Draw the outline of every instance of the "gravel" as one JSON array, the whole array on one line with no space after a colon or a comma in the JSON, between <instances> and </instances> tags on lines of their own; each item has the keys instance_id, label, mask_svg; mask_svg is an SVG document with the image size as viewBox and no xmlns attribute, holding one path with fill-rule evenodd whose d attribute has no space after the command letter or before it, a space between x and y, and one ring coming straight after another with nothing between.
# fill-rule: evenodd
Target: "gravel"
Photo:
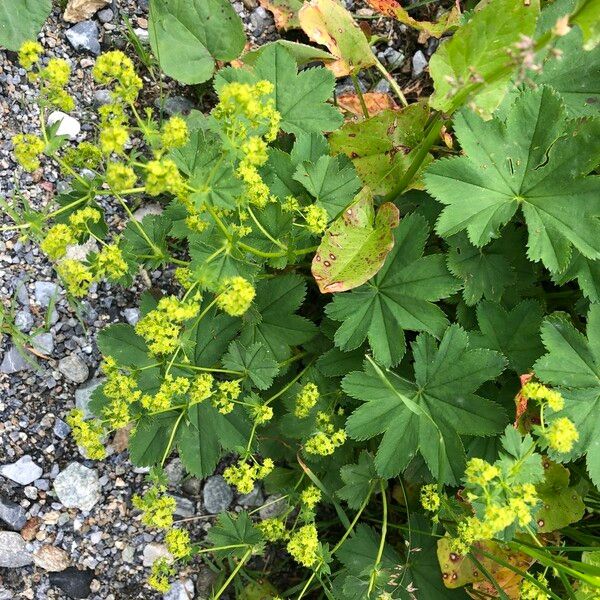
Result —
<instances>
[{"instance_id":1,"label":"gravel","mask_svg":"<svg viewBox=\"0 0 600 600\"><path fill-rule=\"evenodd\" d=\"M0 523L14 531L20 531L25 525L27 521L26 512L24 508L17 504L7 499L0 496Z\"/></svg>"}]
</instances>

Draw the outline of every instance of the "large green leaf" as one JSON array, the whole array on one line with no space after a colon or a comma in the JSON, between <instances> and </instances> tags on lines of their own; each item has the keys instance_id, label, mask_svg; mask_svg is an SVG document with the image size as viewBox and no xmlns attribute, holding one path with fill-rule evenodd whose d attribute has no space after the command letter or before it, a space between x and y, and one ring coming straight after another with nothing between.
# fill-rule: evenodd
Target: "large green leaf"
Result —
<instances>
[{"instance_id":1,"label":"large green leaf","mask_svg":"<svg viewBox=\"0 0 600 600\"><path fill-rule=\"evenodd\" d=\"M428 191L446 206L439 217L436 229L444 238L466 229L472 244L482 247L499 235L499 231L515 214L518 208L522 209L529 232L528 255L531 261L541 261L550 271L559 272L567 266L573 246L589 259L600 259L600 178L586 175L597 163L600 156L600 146L597 142L600 131L600 120L567 122L564 106L559 96L547 86L521 92L504 122L496 118L486 122L470 111L465 111L456 117L455 131L466 155L437 161L428 168L425 179Z\"/></svg>"},{"instance_id":2,"label":"large green leaf","mask_svg":"<svg viewBox=\"0 0 600 600\"><path fill-rule=\"evenodd\" d=\"M312 261L312 273L322 293L343 292L360 286L373 277L381 268L394 244L393 230L399 223L399 211L393 203L383 203L375 214L372 195L366 187L358 196L356 201L341 214L325 233Z\"/></svg>"},{"instance_id":3,"label":"large green leaf","mask_svg":"<svg viewBox=\"0 0 600 600\"><path fill-rule=\"evenodd\" d=\"M430 334L420 334L413 345L414 363L414 382L390 370L382 370L372 359L366 363L364 372L351 372L343 381L343 389L350 396L364 402L348 419L346 428L351 438L358 440L366 440L383 434L375 459L376 470L382 477L391 478L403 471L417 452L421 453L433 477L447 483L457 483L461 478L465 464L465 453L460 435L480 436L496 433L505 425L506 417L500 406L474 393L485 382L493 379L501 373L505 365L505 359L497 352L481 349L469 349L467 333L456 325L449 327L438 345Z\"/></svg>"},{"instance_id":4,"label":"large green leaf","mask_svg":"<svg viewBox=\"0 0 600 600\"><path fill-rule=\"evenodd\" d=\"M484 4L482 8L473 15L466 25L462 27L448 40L442 43L430 60L429 69L434 82L434 92L429 101L434 109L450 112L462 106L468 98L483 113L490 114L501 101L512 75L510 49L525 36L530 36L534 33L536 20L539 13L539 0L524 2L520 0L496 0Z\"/></svg>"},{"instance_id":5,"label":"large green leaf","mask_svg":"<svg viewBox=\"0 0 600 600\"><path fill-rule=\"evenodd\" d=\"M176 438L178 432L175 428L181 425L180 412L174 410L149 417L144 415L137 424L130 437L129 443L130 461L137 466L151 466L161 463L166 453L170 451L172 443Z\"/></svg>"},{"instance_id":6,"label":"large green leaf","mask_svg":"<svg viewBox=\"0 0 600 600\"><path fill-rule=\"evenodd\" d=\"M346 351L358 348L368 338L375 359L384 366L396 365L405 353L404 330L427 331L439 337L448 325L445 313L433 303L448 296L459 288L461 284L447 272L443 254L423 255L429 232L427 221L416 213L403 218L394 232L394 246L381 269L374 278L365 285L347 294L336 294L332 303L328 304L325 312L334 320L343 322L337 331L334 339L337 346Z\"/></svg>"},{"instance_id":7,"label":"large green leaf","mask_svg":"<svg viewBox=\"0 0 600 600\"><path fill-rule=\"evenodd\" d=\"M261 343L257 342L247 347L243 346L240 342L235 341L230 344L228 352L223 358L223 365L228 369L241 371L259 389L263 390L269 388L273 381L279 370L277 362L273 357L269 350Z\"/></svg>"},{"instance_id":8,"label":"large green leaf","mask_svg":"<svg viewBox=\"0 0 600 600\"><path fill-rule=\"evenodd\" d=\"M565 416L571 419L579 431L579 437L570 453L553 456L555 460L566 462L587 453L587 468L593 482L600 488L600 420L598 416L600 409L600 305L595 304L590 307L587 325L587 338L561 315L548 317L542 325L542 341L548 353L539 359L534 366L535 373L543 382L559 387L565 400L564 410L550 416L550 420Z\"/></svg>"},{"instance_id":9,"label":"large green leaf","mask_svg":"<svg viewBox=\"0 0 600 600\"><path fill-rule=\"evenodd\" d=\"M245 38L242 21L228 0L151 0L149 30L152 49L165 73L182 83L193 84L201 83L211 78L215 67L215 60L231 61L240 55L245 45Z\"/></svg>"},{"instance_id":10,"label":"large green leaf","mask_svg":"<svg viewBox=\"0 0 600 600\"><path fill-rule=\"evenodd\" d=\"M156 362L153 358L149 356L149 350L143 338L136 334L134 328L127 324L120 323L112 325L99 332L97 339L97 344L99 349L104 356L110 356L114 358L120 366L127 367L134 367L138 368L147 366Z\"/></svg>"},{"instance_id":11,"label":"large green leaf","mask_svg":"<svg viewBox=\"0 0 600 600\"><path fill-rule=\"evenodd\" d=\"M36 39L44 23L52 10L52 0L7 0L0 3L0 45L12 51L18 51L23 42Z\"/></svg>"},{"instance_id":12,"label":"large green leaf","mask_svg":"<svg viewBox=\"0 0 600 600\"><path fill-rule=\"evenodd\" d=\"M254 526L250 518L246 512L242 512L236 515L225 513L220 514L215 523L210 529L207 537L211 544L216 547L225 547L226 549L216 551L215 554L221 557L234 557L241 558L250 547L258 553L263 546L261 534ZM228 548L233 545L235 548Z\"/></svg>"}]
</instances>

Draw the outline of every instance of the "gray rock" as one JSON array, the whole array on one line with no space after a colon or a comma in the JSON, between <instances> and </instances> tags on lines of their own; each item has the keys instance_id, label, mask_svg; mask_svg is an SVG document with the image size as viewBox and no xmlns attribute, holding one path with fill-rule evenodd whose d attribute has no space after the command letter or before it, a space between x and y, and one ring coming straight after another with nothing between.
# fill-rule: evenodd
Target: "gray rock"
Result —
<instances>
[{"instance_id":1,"label":"gray rock","mask_svg":"<svg viewBox=\"0 0 600 600\"><path fill-rule=\"evenodd\" d=\"M126 320L130 325L135 326L140 318L140 313L139 309L135 308L127 308L122 312Z\"/></svg>"},{"instance_id":2,"label":"gray rock","mask_svg":"<svg viewBox=\"0 0 600 600\"><path fill-rule=\"evenodd\" d=\"M192 476L185 480L182 485L182 490L187 494L191 496L199 496L201 492L202 485L202 481L198 478Z\"/></svg>"},{"instance_id":3,"label":"gray rock","mask_svg":"<svg viewBox=\"0 0 600 600\"><path fill-rule=\"evenodd\" d=\"M231 503L234 495L232 489L221 475L217 475L208 478L203 489L203 501L205 510L209 513L214 514L222 512L227 510Z\"/></svg>"},{"instance_id":4,"label":"gray rock","mask_svg":"<svg viewBox=\"0 0 600 600\"><path fill-rule=\"evenodd\" d=\"M398 68L403 62L406 56L401 52L392 47L388 47L383 53L384 61L388 64L390 68Z\"/></svg>"},{"instance_id":5,"label":"gray rock","mask_svg":"<svg viewBox=\"0 0 600 600\"><path fill-rule=\"evenodd\" d=\"M208 567L204 565L199 565L197 569L196 586L197 600L208 600L213 597L212 592L216 577L216 574Z\"/></svg>"},{"instance_id":6,"label":"gray rock","mask_svg":"<svg viewBox=\"0 0 600 600\"><path fill-rule=\"evenodd\" d=\"M264 496L260 484L256 483L255 484L253 489L250 493L241 495L238 498L238 504L244 507L254 507L262 505L264 501Z\"/></svg>"},{"instance_id":7,"label":"gray rock","mask_svg":"<svg viewBox=\"0 0 600 600\"><path fill-rule=\"evenodd\" d=\"M19 568L30 564L34 561L32 555L26 548L26 543L20 534L13 532L0 531L0 567L9 568Z\"/></svg>"},{"instance_id":8,"label":"gray rock","mask_svg":"<svg viewBox=\"0 0 600 600\"><path fill-rule=\"evenodd\" d=\"M82 358L75 354L71 354L61 359L58 364L58 370L69 380L76 383L82 383L86 381L89 375L89 368Z\"/></svg>"},{"instance_id":9,"label":"gray rock","mask_svg":"<svg viewBox=\"0 0 600 600\"><path fill-rule=\"evenodd\" d=\"M50 355L54 350L54 340L53 335L49 332L41 333L36 335L31 338L31 342L34 349L43 354Z\"/></svg>"},{"instance_id":10,"label":"gray rock","mask_svg":"<svg viewBox=\"0 0 600 600\"><path fill-rule=\"evenodd\" d=\"M0 466L0 475L9 479L23 486L27 485L38 479L42 476L43 472L42 468L35 464L31 456L29 455L24 455L16 463Z\"/></svg>"},{"instance_id":11,"label":"gray rock","mask_svg":"<svg viewBox=\"0 0 600 600\"><path fill-rule=\"evenodd\" d=\"M101 23L107 23L113 20L114 16L114 13L112 9L108 8L107 8L98 12L98 19L99 19Z\"/></svg>"},{"instance_id":12,"label":"gray rock","mask_svg":"<svg viewBox=\"0 0 600 600\"><path fill-rule=\"evenodd\" d=\"M75 50L86 50L96 55L100 54L101 50L99 39L99 29L97 23L91 20L83 21L66 30L65 34L69 42Z\"/></svg>"},{"instance_id":13,"label":"gray rock","mask_svg":"<svg viewBox=\"0 0 600 600\"><path fill-rule=\"evenodd\" d=\"M15 287L15 291L17 299L21 305L26 306L29 304L29 296L27 288L27 285L25 281L18 281Z\"/></svg>"},{"instance_id":14,"label":"gray rock","mask_svg":"<svg viewBox=\"0 0 600 600\"><path fill-rule=\"evenodd\" d=\"M104 105L111 104L113 100L112 99L112 94L109 90L101 89L94 92L94 106L98 108Z\"/></svg>"},{"instance_id":15,"label":"gray rock","mask_svg":"<svg viewBox=\"0 0 600 600\"><path fill-rule=\"evenodd\" d=\"M181 96L174 96L166 99L161 107L160 99L155 100L155 106L170 116L178 114L182 114L186 115L194 108L194 104L186 98Z\"/></svg>"},{"instance_id":16,"label":"gray rock","mask_svg":"<svg viewBox=\"0 0 600 600\"><path fill-rule=\"evenodd\" d=\"M75 567L70 567L61 572L55 573L50 573L49 578L50 584L59 588L70 598L79 599L88 598L91 592L91 584L94 578L94 572L90 570L80 570Z\"/></svg>"},{"instance_id":17,"label":"gray rock","mask_svg":"<svg viewBox=\"0 0 600 600\"><path fill-rule=\"evenodd\" d=\"M0 519L5 525L5 526L14 531L20 531L24 526L27 520L26 511L20 506L1 496L0 497Z\"/></svg>"},{"instance_id":18,"label":"gray rock","mask_svg":"<svg viewBox=\"0 0 600 600\"><path fill-rule=\"evenodd\" d=\"M186 518L192 517L195 513L195 506L193 502L187 498L182 497L173 495L176 501L176 507L174 513L177 517Z\"/></svg>"},{"instance_id":19,"label":"gray rock","mask_svg":"<svg viewBox=\"0 0 600 600\"><path fill-rule=\"evenodd\" d=\"M171 559L172 557L168 551L165 545L156 542L152 542L145 545L142 555L143 566L148 567L152 566L155 561L160 558L164 558Z\"/></svg>"},{"instance_id":20,"label":"gray rock","mask_svg":"<svg viewBox=\"0 0 600 600\"><path fill-rule=\"evenodd\" d=\"M412 64L413 76L418 76L423 73L428 64L428 62L423 52L419 50L413 56L412 60Z\"/></svg>"},{"instance_id":21,"label":"gray rock","mask_svg":"<svg viewBox=\"0 0 600 600\"><path fill-rule=\"evenodd\" d=\"M93 415L89 408L90 401L94 390L104 383L105 379L103 377L98 379L93 379L84 386L82 386L75 390L75 397L76 407L84 412L84 418L91 418Z\"/></svg>"},{"instance_id":22,"label":"gray rock","mask_svg":"<svg viewBox=\"0 0 600 600\"><path fill-rule=\"evenodd\" d=\"M384 93L389 93L391 88L389 81L386 79L382 79L373 87L373 92Z\"/></svg>"},{"instance_id":23,"label":"gray rock","mask_svg":"<svg viewBox=\"0 0 600 600\"><path fill-rule=\"evenodd\" d=\"M182 463L179 458L175 458L169 462L164 469L166 475L168 480L169 486L174 488L177 487L183 478L185 471Z\"/></svg>"},{"instance_id":24,"label":"gray rock","mask_svg":"<svg viewBox=\"0 0 600 600\"><path fill-rule=\"evenodd\" d=\"M195 596L194 582L189 578L182 581L177 581L172 584L170 589L167 593L163 595L163 600L192 600Z\"/></svg>"},{"instance_id":25,"label":"gray rock","mask_svg":"<svg viewBox=\"0 0 600 600\"><path fill-rule=\"evenodd\" d=\"M30 331L34 324L34 320L32 314L27 310L20 310L15 314L14 323L15 327L21 331L26 333Z\"/></svg>"},{"instance_id":26,"label":"gray rock","mask_svg":"<svg viewBox=\"0 0 600 600\"><path fill-rule=\"evenodd\" d=\"M9 374L32 369L35 363L34 359L29 357L25 360L26 351L18 349L16 346L11 346L5 354L2 362L0 365L0 372L2 373Z\"/></svg>"},{"instance_id":27,"label":"gray rock","mask_svg":"<svg viewBox=\"0 0 600 600\"><path fill-rule=\"evenodd\" d=\"M136 210L133 214L134 219L139 222L143 221L144 218L149 215L161 215L164 211L163 207L157 203L149 203L151 204L146 204Z\"/></svg>"},{"instance_id":28,"label":"gray rock","mask_svg":"<svg viewBox=\"0 0 600 600\"><path fill-rule=\"evenodd\" d=\"M35 281L34 286L35 298L37 303L44 308L48 307L51 301L57 301L60 290L56 283L44 281Z\"/></svg>"},{"instance_id":29,"label":"gray rock","mask_svg":"<svg viewBox=\"0 0 600 600\"><path fill-rule=\"evenodd\" d=\"M54 489L60 502L67 508L78 508L83 511L88 512L101 500L101 488L97 472L82 465L76 462L72 463L55 478L54 485Z\"/></svg>"},{"instance_id":30,"label":"gray rock","mask_svg":"<svg viewBox=\"0 0 600 600\"><path fill-rule=\"evenodd\" d=\"M135 28L133 31L140 41L140 42L145 43L144 44L149 42L149 34L147 30L142 28Z\"/></svg>"},{"instance_id":31,"label":"gray rock","mask_svg":"<svg viewBox=\"0 0 600 600\"><path fill-rule=\"evenodd\" d=\"M70 426L64 421L58 418L57 418L54 425L53 432L55 436L61 439L66 439L68 436L71 430Z\"/></svg>"},{"instance_id":32,"label":"gray rock","mask_svg":"<svg viewBox=\"0 0 600 600\"><path fill-rule=\"evenodd\" d=\"M253 35L258 38L265 30L268 27L270 20L269 16L266 10L261 6L253 11L250 16L250 22L253 28Z\"/></svg>"},{"instance_id":33,"label":"gray rock","mask_svg":"<svg viewBox=\"0 0 600 600\"><path fill-rule=\"evenodd\" d=\"M263 520L280 516L287 508L287 504L280 494L274 494L266 498L264 505L259 511L259 517Z\"/></svg>"}]
</instances>

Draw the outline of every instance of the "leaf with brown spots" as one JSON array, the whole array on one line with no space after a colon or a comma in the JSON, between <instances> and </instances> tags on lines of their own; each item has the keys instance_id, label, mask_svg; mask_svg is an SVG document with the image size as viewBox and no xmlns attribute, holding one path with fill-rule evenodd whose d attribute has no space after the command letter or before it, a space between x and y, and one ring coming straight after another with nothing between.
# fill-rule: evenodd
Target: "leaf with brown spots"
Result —
<instances>
[{"instance_id":1,"label":"leaf with brown spots","mask_svg":"<svg viewBox=\"0 0 600 600\"><path fill-rule=\"evenodd\" d=\"M375 275L381 268L394 243L392 231L399 223L399 212L393 203L384 203L375 215L371 191L365 188L357 196L356 201L344 211L342 215L335 220L325 234L312 262L312 273L322 293L342 292L358 287Z\"/></svg>"},{"instance_id":2,"label":"leaf with brown spots","mask_svg":"<svg viewBox=\"0 0 600 600\"><path fill-rule=\"evenodd\" d=\"M393 17L402 23L435 38L439 38L448 31L457 27L459 23L460 15L459 9L455 6L448 12L442 15L436 22L426 21L419 21L410 16L408 12L395 0L367 0L367 3L376 11L386 16Z\"/></svg>"},{"instance_id":3,"label":"leaf with brown spots","mask_svg":"<svg viewBox=\"0 0 600 600\"><path fill-rule=\"evenodd\" d=\"M326 46L332 54L336 56L337 60L327 65L336 77L342 77L372 66L376 64L376 60L371 50L369 42L361 29L356 23L348 11L334 0L312 0L305 4L299 12L299 19L301 27L313 42Z\"/></svg>"},{"instance_id":4,"label":"leaf with brown spots","mask_svg":"<svg viewBox=\"0 0 600 600\"><path fill-rule=\"evenodd\" d=\"M272 13L274 18L276 29L286 31L292 29L296 29L300 27L300 23L298 17L298 13L303 4L303 0L258 0L261 6Z\"/></svg>"},{"instance_id":5,"label":"leaf with brown spots","mask_svg":"<svg viewBox=\"0 0 600 600\"><path fill-rule=\"evenodd\" d=\"M386 93L372 92L366 92L363 96L367 110L370 116L374 116L385 110L397 110L398 106L390 95ZM363 113L358 95L354 93L346 93L337 97L338 106L343 109L355 115L362 117Z\"/></svg>"}]
</instances>

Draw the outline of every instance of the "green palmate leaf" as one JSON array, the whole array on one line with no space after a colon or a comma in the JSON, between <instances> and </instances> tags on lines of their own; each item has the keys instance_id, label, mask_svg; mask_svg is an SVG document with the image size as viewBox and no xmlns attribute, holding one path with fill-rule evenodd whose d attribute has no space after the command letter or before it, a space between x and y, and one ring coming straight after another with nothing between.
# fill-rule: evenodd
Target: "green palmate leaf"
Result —
<instances>
[{"instance_id":1,"label":"green palmate leaf","mask_svg":"<svg viewBox=\"0 0 600 600\"><path fill-rule=\"evenodd\" d=\"M128 222L123 234L122 245L125 251L135 257L139 262L147 264L152 267L157 267L165 263L169 255L167 244L167 236L172 226L171 222L163 215L150 214L145 216L139 224L139 226L131 221ZM143 233L139 230L143 228Z\"/></svg>"},{"instance_id":2,"label":"green palmate leaf","mask_svg":"<svg viewBox=\"0 0 600 600\"><path fill-rule=\"evenodd\" d=\"M13 51L18 51L23 42L36 39L44 23L52 10L52 0L11 0L0 4L0 46Z\"/></svg>"},{"instance_id":3,"label":"green palmate leaf","mask_svg":"<svg viewBox=\"0 0 600 600\"><path fill-rule=\"evenodd\" d=\"M188 471L199 478L207 477L213 473L217 463L222 454L222 450L232 450L245 445L249 434L249 426L246 420L235 412L225 415L220 414L208 401L200 404L194 404L188 410L186 423L180 427L178 443L179 454L183 464Z\"/></svg>"},{"instance_id":4,"label":"green palmate leaf","mask_svg":"<svg viewBox=\"0 0 600 600\"><path fill-rule=\"evenodd\" d=\"M358 463L346 465L341 468L340 473L344 486L337 491L337 495L342 499L346 501L349 507L357 511L361 505L367 498L373 489L373 485L377 477L372 457L366 451L362 451L359 457Z\"/></svg>"},{"instance_id":5,"label":"green palmate leaf","mask_svg":"<svg viewBox=\"0 0 600 600\"><path fill-rule=\"evenodd\" d=\"M499 304L487 301L480 302L477 306L477 317L480 330L479 334L471 334L470 338L473 346L495 350L502 353L508 359L510 367L518 374L524 374L531 370L533 363L544 353L539 331L544 312L541 306L533 300L526 300L514 307L510 312L506 310Z\"/></svg>"},{"instance_id":6,"label":"green palmate leaf","mask_svg":"<svg viewBox=\"0 0 600 600\"><path fill-rule=\"evenodd\" d=\"M282 361L290 356L290 347L305 343L316 335L317 329L313 323L304 317L294 314L302 304L306 293L306 284L300 276L290 274L271 279L260 281L256 287L257 295L252 307L244 317L244 323L239 341L246 346L259 342L270 351L275 360Z\"/></svg>"},{"instance_id":7,"label":"green palmate leaf","mask_svg":"<svg viewBox=\"0 0 600 600\"><path fill-rule=\"evenodd\" d=\"M151 416L142 416L132 433L129 440L129 450L131 462L138 466L152 466L160 463L171 448L178 433L179 426L182 422L180 411L172 411Z\"/></svg>"},{"instance_id":8,"label":"green palmate leaf","mask_svg":"<svg viewBox=\"0 0 600 600\"><path fill-rule=\"evenodd\" d=\"M434 93L430 99L430 105L435 109L450 112L460 107L468 98L483 114L490 114L501 101L512 74L511 59L508 52L523 36L529 36L534 33L536 20L539 13L539 1L535 0L527 3L517 0L496 0L487 4L472 16L469 22L458 30L450 39L442 43L430 61L429 69L434 82Z\"/></svg>"},{"instance_id":9,"label":"green palmate leaf","mask_svg":"<svg viewBox=\"0 0 600 600\"><path fill-rule=\"evenodd\" d=\"M119 366L141 368L157 362L149 356L149 350L143 338L136 334L134 328L127 324L120 323L109 326L98 333L97 340L97 344L100 351L104 356L110 356L114 358Z\"/></svg>"},{"instance_id":10,"label":"green palmate leaf","mask_svg":"<svg viewBox=\"0 0 600 600\"><path fill-rule=\"evenodd\" d=\"M305 189L316 199L318 205L327 210L329 218L335 218L351 203L355 194L361 186L352 162L344 156L334 156L322 155L314 162L303 161L297 168L294 174L294 179L302 184Z\"/></svg>"},{"instance_id":11,"label":"green palmate leaf","mask_svg":"<svg viewBox=\"0 0 600 600\"><path fill-rule=\"evenodd\" d=\"M376 59L370 47L369 41L348 10L334 0L312 0L302 7L298 14L300 25L304 31L315 43L327 47L337 60L329 66L337 77L355 73L376 64Z\"/></svg>"},{"instance_id":12,"label":"green palmate leaf","mask_svg":"<svg viewBox=\"0 0 600 600\"><path fill-rule=\"evenodd\" d=\"M579 29L575 28L567 35L560 38L556 44L554 51L544 63L540 71L532 74L531 78L536 83L549 85L559 92L565 103L566 111L570 117L584 116L597 117L600 103L600 47L588 51L583 49L582 35ZM558 57L555 52L559 52Z\"/></svg>"},{"instance_id":13,"label":"green palmate leaf","mask_svg":"<svg viewBox=\"0 0 600 600\"><path fill-rule=\"evenodd\" d=\"M284 131L295 134L329 131L335 130L343 121L340 111L325 102L332 96L335 79L331 72L324 68L314 68L306 69L298 73L296 62L290 52L280 45L274 45L262 51L251 70L223 68L216 78L215 85L218 90L226 81L239 81L254 82L258 80L267 80L274 84L276 90L275 105L281 116L281 127Z\"/></svg>"},{"instance_id":14,"label":"green palmate leaf","mask_svg":"<svg viewBox=\"0 0 600 600\"><path fill-rule=\"evenodd\" d=\"M413 150L423 138L423 133L429 114L429 110L424 102L418 102L400 111L386 110L368 119L357 122L348 122L330 135L330 143L333 152L341 152L350 157L363 183L377 195L385 195L393 190L397 181L408 168L414 158ZM426 156L421 169L432 160L431 154ZM420 170L412 187L418 186Z\"/></svg>"},{"instance_id":15,"label":"green palmate leaf","mask_svg":"<svg viewBox=\"0 0 600 600\"><path fill-rule=\"evenodd\" d=\"M269 157L267 162L260 170L264 181L268 186L270 190L279 200L284 201L289 197L298 197L305 193L305 188L293 177L297 168L292 161L289 154L278 149L274 148L270 148L268 153Z\"/></svg>"},{"instance_id":16,"label":"green palmate leaf","mask_svg":"<svg viewBox=\"0 0 600 600\"><path fill-rule=\"evenodd\" d=\"M591 260L585 257L578 252L574 251L569 264L565 270L552 278L559 285L563 285L573 280L577 280L577 282L584 295L593 303L600 303L600 260Z\"/></svg>"},{"instance_id":17,"label":"green palmate leaf","mask_svg":"<svg viewBox=\"0 0 600 600\"><path fill-rule=\"evenodd\" d=\"M198 323L192 332L192 336L195 340L193 359L193 364L197 366L208 367L215 366L225 352L231 341L239 331L241 325L238 319L225 314L217 314L215 310Z\"/></svg>"},{"instance_id":18,"label":"green palmate leaf","mask_svg":"<svg viewBox=\"0 0 600 600\"><path fill-rule=\"evenodd\" d=\"M531 483L535 484L543 480L544 475L542 459L541 455L532 451L534 444L533 437L529 434L522 436L520 432L512 425L507 425L501 439L502 449L497 464L505 475L510 477L510 482L520 484Z\"/></svg>"},{"instance_id":19,"label":"green palmate leaf","mask_svg":"<svg viewBox=\"0 0 600 600\"><path fill-rule=\"evenodd\" d=\"M600 12L600 0L579 0L576 8L571 17L570 23L578 26L583 33L583 37L585 44L585 49L590 50L596 47L600 42L600 21L597 16Z\"/></svg>"},{"instance_id":20,"label":"green palmate leaf","mask_svg":"<svg viewBox=\"0 0 600 600\"><path fill-rule=\"evenodd\" d=\"M263 545L261 533L254 526L247 512L241 512L235 516L226 512L219 515L216 522L209 530L207 537L212 546L218 547L233 546L238 545L242 547L216 551L215 554L221 557L233 557L240 558L246 553L248 549L258 552Z\"/></svg>"},{"instance_id":21,"label":"green palmate leaf","mask_svg":"<svg viewBox=\"0 0 600 600\"><path fill-rule=\"evenodd\" d=\"M375 460L375 467L382 477L391 478L403 471L417 451L423 456L432 475L443 482L454 483L459 481L465 465L465 454L460 434L479 436L492 434L502 429L506 418L500 406L474 393L481 385L499 375L505 366L505 360L499 353L482 349L468 349L468 334L458 326L454 325L447 329L439 345L430 334L420 334L413 345L415 378L413 382L389 370L382 371L373 361L367 362L364 372L352 372L343 381L343 389L349 395L365 403L348 418L346 429L351 437L357 440L369 439L383 434Z\"/></svg>"},{"instance_id":22,"label":"green palmate leaf","mask_svg":"<svg viewBox=\"0 0 600 600\"><path fill-rule=\"evenodd\" d=\"M358 348L368 338L375 359L385 366L395 365L401 360L405 352L404 329L429 332L439 337L449 324L442 310L432 303L448 296L459 288L459 282L450 275L445 266L444 256L440 254L425 256L423 254L429 231L428 225L422 216L414 214L405 217L394 231L395 243L382 268L368 284L348 294L335 295L332 303L327 306L326 311L329 317L337 321L343 321L334 338L336 345L343 350L349 351Z\"/></svg>"},{"instance_id":23,"label":"green palmate leaf","mask_svg":"<svg viewBox=\"0 0 600 600\"><path fill-rule=\"evenodd\" d=\"M534 366L535 373L545 383L559 387L565 400L565 408L555 415L550 416L550 420L564 416L572 420L579 433L579 437L570 453L552 457L561 462L565 462L587 453L587 468L593 482L600 488L600 421L597 417L600 407L600 305L595 304L590 307L587 325L587 339L562 316L551 316L544 321L541 331L543 343L548 353L539 359Z\"/></svg>"},{"instance_id":24,"label":"green palmate leaf","mask_svg":"<svg viewBox=\"0 0 600 600\"><path fill-rule=\"evenodd\" d=\"M151 0L149 30L152 49L164 72L182 83L191 84L201 83L210 79L213 74L216 60L231 61L241 54L246 41L241 19L227 0Z\"/></svg>"},{"instance_id":25,"label":"green palmate leaf","mask_svg":"<svg viewBox=\"0 0 600 600\"><path fill-rule=\"evenodd\" d=\"M573 487L569 487L570 472L564 466L555 463L548 462L544 465L545 471L544 481L536 486L537 493L543 505L535 516L538 526L538 530L542 532L552 532L567 526L578 521L583 517L585 510L585 505L578 491Z\"/></svg>"},{"instance_id":26,"label":"green palmate leaf","mask_svg":"<svg viewBox=\"0 0 600 600\"><path fill-rule=\"evenodd\" d=\"M278 364L268 349L262 343L257 342L246 348L240 343L234 340L231 344L227 353L223 358L223 364L225 368L240 371L248 377L257 388L263 390L269 388L273 381L279 370Z\"/></svg>"},{"instance_id":27,"label":"green palmate leaf","mask_svg":"<svg viewBox=\"0 0 600 600\"><path fill-rule=\"evenodd\" d=\"M394 244L393 230L399 223L399 212L393 203L384 203L375 214L371 192L365 187L355 201L327 230L312 261L312 273L322 293L342 292L361 286L379 271Z\"/></svg>"},{"instance_id":28,"label":"green palmate leaf","mask_svg":"<svg viewBox=\"0 0 600 600\"><path fill-rule=\"evenodd\" d=\"M486 122L468 110L456 117L455 130L466 156L437 161L428 168L425 178L428 191L446 205L436 225L437 232L444 237L466 230L473 245L483 246L499 235L499 231L521 206L529 232L528 255L531 261L541 261L551 271L561 271L567 266L572 246L591 259L600 259L600 178L584 176L598 163L600 148L597 141L600 130L600 119L568 123L560 96L547 87L520 93L504 122L496 118Z\"/></svg>"}]
</instances>

